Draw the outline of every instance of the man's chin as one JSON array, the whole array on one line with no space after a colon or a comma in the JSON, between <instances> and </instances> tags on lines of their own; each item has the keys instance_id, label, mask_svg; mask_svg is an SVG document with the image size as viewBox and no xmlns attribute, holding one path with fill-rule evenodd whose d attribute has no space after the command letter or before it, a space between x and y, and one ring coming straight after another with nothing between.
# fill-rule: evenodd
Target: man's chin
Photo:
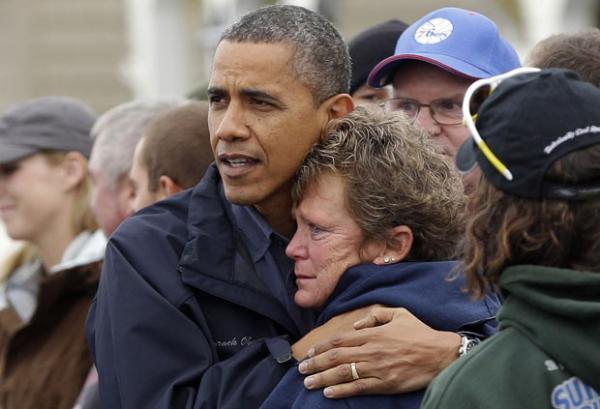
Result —
<instances>
[{"instance_id":1,"label":"man's chin","mask_svg":"<svg viewBox=\"0 0 600 409\"><path fill-rule=\"evenodd\" d=\"M226 186L224 190L226 198L229 202L237 205L241 205L245 206L249 205L253 205L260 202L260 198L255 194L248 192L240 191L240 189L228 189Z\"/></svg>"}]
</instances>

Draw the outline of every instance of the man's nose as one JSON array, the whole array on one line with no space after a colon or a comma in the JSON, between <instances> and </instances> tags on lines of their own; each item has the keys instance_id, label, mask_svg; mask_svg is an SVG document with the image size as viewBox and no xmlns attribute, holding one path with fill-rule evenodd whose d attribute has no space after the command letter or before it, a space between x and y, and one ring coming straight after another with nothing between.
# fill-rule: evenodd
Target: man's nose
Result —
<instances>
[{"instance_id":1,"label":"man's nose","mask_svg":"<svg viewBox=\"0 0 600 409\"><path fill-rule=\"evenodd\" d=\"M249 128L245 117L244 110L238 103L231 103L221 111L220 119L215 135L218 139L229 141L248 138L249 134Z\"/></svg>"},{"instance_id":2,"label":"man's nose","mask_svg":"<svg viewBox=\"0 0 600 409\"><path fill-rule=\"evenodd\" d=\"M418 128L426 130L431 136L436 136L440 134L442 130L440 124L433 118L431 110L429 107L421 107L416 117L415 124Z\"/></svg>"}]
</instances>

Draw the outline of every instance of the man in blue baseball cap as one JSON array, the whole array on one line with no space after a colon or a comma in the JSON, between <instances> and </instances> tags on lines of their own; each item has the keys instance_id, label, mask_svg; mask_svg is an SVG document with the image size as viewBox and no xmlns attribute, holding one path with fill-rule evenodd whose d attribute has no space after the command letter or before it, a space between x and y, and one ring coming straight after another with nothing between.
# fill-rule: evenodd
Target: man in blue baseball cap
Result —
<instances>
[{"instance_id":1,"label":"man in blue baseball cap","mask_svg":"<svg viewBox=\"0 0 600 409\"><path fill-rule=\"evenodd\" d=\"M426 130L437 143L442 146L447 154L454 158L458 149L467 139L469 134L462 122L461 102L467 87L477 79L486 78L509 71L520 66L519 58L510 44L501 36L495 23L487 17L472 11L450 7L436 10L426 15L408 27L398 39L394 54L380 62L369 75L368 82L371 87L382 87L393 83L393 97L386 105L391 110L401 110L414 120L416 125ZM469 191L472 184L467 179L466 187Z\"/></svg>"},{"instance_id":2,"label":"man in blue baseball cap","mask_svg":"<svg viewBox=\"0 0 600 409\"><path fill-rule=\"evenodd\" d=\"M511 70L520 66L519 58L510 44L501 36L495 23L479 13L457 8L442 8L426 15L411 25L399 36L394 54L377 64L370 74L367 82L371 87L380 88L393 83L393 98L386 103L387 109L404 111L417 126L426 130L435 142L442 146L445 153L454 158L459 148L469 138L469 132L462 120L462 99L469 85L478 79L491 77ZM469 352L479 341L479 336L468 331L460 333L435 333L424 324L415 325L415 321L407 318L411 314L404 309L374 308L367 318L355 323L356 334L351 335L343 334L315 345L300 368L303 374L314 374L306 379L313 389L329 385L324 391L327 397L340 398L356 394L403 393L424 387L443 368L460 356ZM339 385L339 374L358 358L375 375ZM406 365L414 359L416 350L439 350L432 346L444 344L451 353L427 358L422 354L418 365ZM463 178L466 193L472 191L479 179L480 171L472 171Z\"/></svg>"}]
</instances>

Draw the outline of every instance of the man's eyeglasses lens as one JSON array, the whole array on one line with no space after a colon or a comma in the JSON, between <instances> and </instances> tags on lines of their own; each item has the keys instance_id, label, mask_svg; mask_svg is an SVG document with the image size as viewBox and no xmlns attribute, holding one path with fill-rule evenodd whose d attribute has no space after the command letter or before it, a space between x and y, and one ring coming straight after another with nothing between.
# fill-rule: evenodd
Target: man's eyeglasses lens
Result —
<instances>
[{"instance_id":1,"label":"man's eyeglasses lens","mask_svg":"<svg viewBox=\"0 0 600 409\"><path fill-rule=\"evenodd\" d=\"M417 117L422 107L426 107L430 109L430 113L435 121L443 125L451 125L460 124L462 121L462 113L461 102L448 99L441 99L432 101L430 104L422 104L415 100L407 98L392 98L387 101L385 105L386 109L390 111L399 111L403 112L414 121Z\"/></svg>"}]
</instances>

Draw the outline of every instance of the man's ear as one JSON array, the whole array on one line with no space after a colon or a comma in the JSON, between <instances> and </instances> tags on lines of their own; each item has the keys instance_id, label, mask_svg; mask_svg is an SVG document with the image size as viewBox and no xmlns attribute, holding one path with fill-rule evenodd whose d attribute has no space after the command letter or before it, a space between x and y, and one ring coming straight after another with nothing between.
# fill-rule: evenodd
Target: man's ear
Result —
<instances>
[{"instance_id":1,"label":"man's ear","mask_svg":"<svg viewBox=\"0 0 600 409\"><path fill-rule=\"evenodd\" d=\"M330 120L344 117L344 116L353 111L355 107L354 102L352 98L349 94L338 94L334 96L323 102L327 111Z\"/></svg>"},{"instance_id":2,"label":"man's ear","mask_svg":"<svg viewBox=\"0 0 600 409\"><path fill-rule=\"evenodd\" d=\"M184 190L181 186L176 183L173 179L166 175L162 175L159 179L159 193L162 199L169 197L183 190Z\"/></svg>"},{"instance_id":3,"label":"man's ear","mask_svg":"<svg viewBox=\"0 0 600 409\"><path fill-rule=\"evenodd\" d=\"M134 213L133 206L133 201L135 198L135 191L133 183L128 174L125 174L119 179L118 184L118 208L120 213L120 217L123 219Z\"/></svg>"},{"instance_id":4,"label":"man's ear","mask_svg":"<svg viewBox=\"0 0 600 409\"><path fill-rule=\"evenodd\" d=\"M354 110L354 102L349 94L338 94L333 96L322 102L319 111L319 115L322 121L322 128L319 137L320 140L326 136L327 132L326 132L328 125L331 120L341 118Z\"/></svg>"},{"instance_id":5,"label":"man's ear","mask_svg":"<svg viewBox=\"0 0 600 409\"><path fill-rule=\"evenodd\" d=\"M373 263L380 265L389 264L399 262L405 259L411 251L413 240L413 234L411 228L405 225L400 225L391 229L390 233L390 237L387 242L385 247L378 257L373 260Z\"/></svg>"}]
</instances>

